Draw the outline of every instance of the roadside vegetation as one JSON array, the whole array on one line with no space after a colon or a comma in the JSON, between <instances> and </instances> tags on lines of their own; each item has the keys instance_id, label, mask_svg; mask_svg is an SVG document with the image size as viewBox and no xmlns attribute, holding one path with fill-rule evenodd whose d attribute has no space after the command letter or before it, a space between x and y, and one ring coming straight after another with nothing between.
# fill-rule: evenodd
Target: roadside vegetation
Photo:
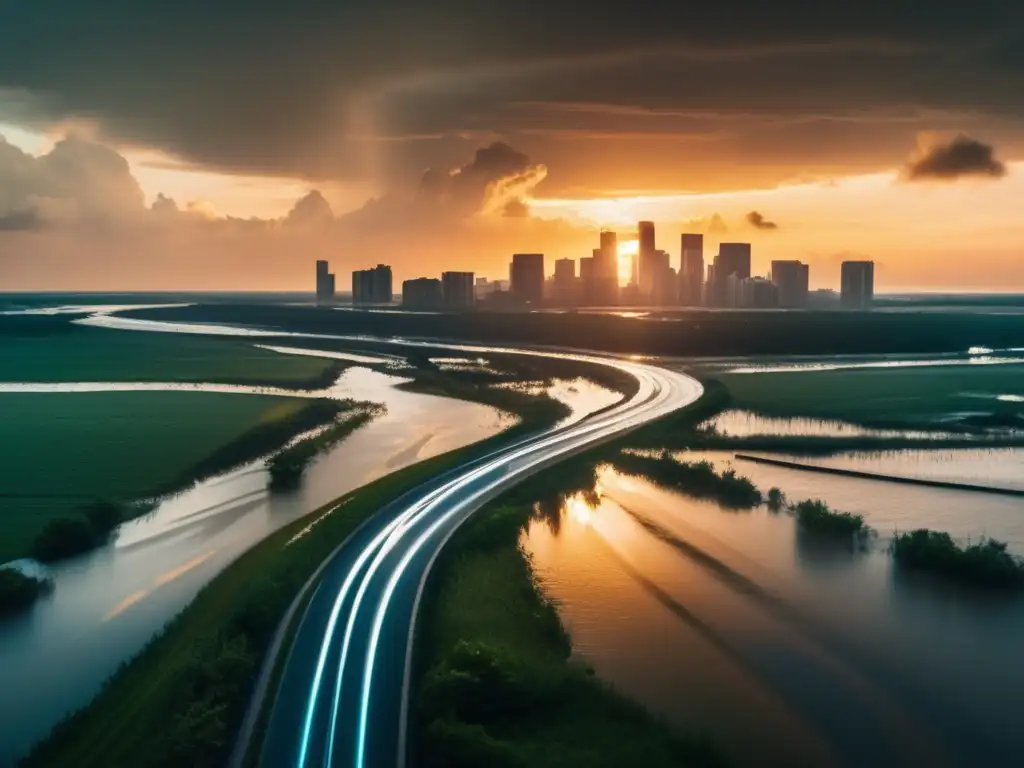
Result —
<instances>
[{"instance_id":1,"label":"roadside vegetation","mask_svg":"<svg viewBox=\"0 0 1024 768\"><path fill-rule=\"evenodd\" d=\"M722 758L706 738L681 736L592 675L588 669L570 659L571 642L552 604L545 597L519 540L534 511L525 494L515 490L479 512L452 540L431 574L418 643L419 665L422 671L417 698L418 738L415 742L415 763L430 768L538 766L709 766L722 764ZM527 484L531 490L557 481L540 478L539 485Z\"/></svg>"},{"instance_id":2,"label":"roadside vegetation","mask_svg":"<svg viewBox=\"0 0 1024 768\"><path fill-rule=\"evenodd\" d=\"M140 652L114 675L90 704L58 725L27 757L26 766L74 765L83 768L115 765L192 766L223 765L230 750L269 641L296 593L322 561L359 524L394 499L439 474L550 424L564 414L564 405L545 399L541 405L516 412L519 420L502 433L481 442L410 466L373 482L297 520L256 545L210 582L189 606ZM529 396L516 394L521 405Z\"/></svg>"},{"instance_id":3,"label":"roadside vegetation","mask_svg":"<svg viewBox=\"0 0 1024 768\"><path fill-rule=\"evenodd\" d=\"M924 572L954 583L967 586L1000 589L1019 589L1024 586L1024 561L1008 552L1006 543L990 539L983 539L977 543L962 547L957 545L948 533L920 529L910 532L896 535L891 543L890 552L897 565L908 570Z\"/></svg>"},{"instance_id":4,"label":"roadside vegetation","mask_svg":"<svg viewBox=\"0 0 1024 768\"><path fill-rule=\"evenodd\" d=\"M148 506L131 503L172 492L277 449L296 435L331 421L355 404L330 400L184 392L107 392L66 394L1 394L0 401L0 486L5 496L0 526L0 562L32 554L51 560L83 552L99 544L109 532L108 524L84 517L82 509L101 498L119 506L120 520L146 512Z\"/></svg>"},{"instance_id":5,"label":"roadside vegetation","mask_svg":"<svg viewBox=\"0 0 1024 768\"><path fill-rule=\"evenodd\" d=\"M51 582L24 574L12 568L0 568L0 619L17 614L30 608L38 598L47 593L52 587Z\"/></svg>"}]
</instances>

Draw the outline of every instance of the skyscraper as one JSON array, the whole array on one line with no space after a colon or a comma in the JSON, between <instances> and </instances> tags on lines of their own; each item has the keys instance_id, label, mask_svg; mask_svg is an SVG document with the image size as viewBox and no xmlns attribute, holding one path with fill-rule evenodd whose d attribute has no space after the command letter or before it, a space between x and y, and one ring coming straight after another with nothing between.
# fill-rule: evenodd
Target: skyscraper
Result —
<instances>
[{"instance_id":1,"label":"skyscraper","mask_svg":"<svg viewBox=\"0 0 1024 768\"><path fill-rule=\"evenodd\" d=\"M335 295L335 275L329 272L329 265L327 260L316 260L316 296L317 302L324 302L333 300Z\"/></svg>"},{"instance_id":2,"label":"skyscraper","mask_svg":"<svg viewBox=\"0 0 1024 768\"><path fill-rule=\"evenodd\" d=\"M655 242L655 232L654 223L650 221L641 221L638 225L638 236L639 244L637 269L634 278L639 287L640 295L643 300L649 301L653 298L659 273L657 261L657 252Z\"/></svg>"},{"instance_id":3,"label":"skyscraper","mask_svg":"<svg viewBox=\"0 0 1024 768\"><path fill-rule=\"evenodd\" d=\"M841 267L841 302L844 307L855 309L868 309L872 303L874 290L874 261L844 261Z\"/></svg>"},{"instance_id":4,"label":"skyscraper","mask_svg":"<svg viewBox=\"0 0 1024 768\"><path fill-rule=\"evenodd\" d=\"M735 291L730 291L728 282L730 277L734 277L738 280L743 280L751 276L751 247L749 243L721 243L719 252L714 261L714 283L710 288L710 294L713 300L712 304L718 306L725 306L736 305L729 295Z\"/></svg>"},{"instance_id":5,"label":"skyscraper","mask_svg":"<svg viewBox=\"0 0 1024 768\"><path fill-rule=\"evenodd\" d=\"M778 306L785 308L797 308L806 306L809 292L809 266L797 260L772 260L770 280L778 287Z\"/></svg>"},{"instance_id":6,"label":"skyscraper","mask_svg":"<svg viewBox=\"0 0 1024 768\"><path fill-rule=\"evenodd\" d=\"M679 274L679 303L685 306L699 306L703 300L704 267L703 246L703 234L682 234L681 239L681 258Z\"/></svg>"},{"instance_id":7,"label":"skyscraper","mask_svg":"<svg viewBox=\"0 0 1024 768\"><path fill-rule=\"evenodd\" d=\"M520 253L514 254L510 268L510 292L523 302L539 303L543 300L544 286L544 255L539 253Z\"/></svg>"},{"instance_id":8,"label":"skyscraper","mask_svg":"<svg viewBox=\"0 0 1024 768\"><path fill-rule=\"evenodd\" d=\"M358 304L371 303L389 303L393 300L392 273L391 266L379 264L371 269L353 271L352 276L352 302Z\"/></svg>"},{"instance_id":9,"label":"skyscraper","mask_svg":"<svg viewBox=\"0 0 1024 768\"><path fill-rule=\"evenodd\" d=\"M600 249L594 251L593 284L589 302L598 305L613 305L618 303L619 293L618 245L616 232L604 230L600 234Z\"/></svg>"},{"instance_id":10,"label":"skyscraper","mask_svg":"<svg viewBox=\"0 0 1024 768\"><path fill-rule=\"evenodd\" d=\"M576 274L576 264L574 260L569 258L563 258L555 261L555 265L553 282L554 298L561 306L576 304L577 293Z\"/></svg>"},{"instance_id":11,"label":"skyscraper","mask_svg":"<svg viewBox=\"0 0 1024 768\"><path fill-rule=\"evenodd\" d=\"M443 303L442 283L439 279L422 277L403 281L402 288L402 306L417 309L432 309L440 307Z\"/></svg>"},{"instance_id":12,"label":"skyscraper","mask_svg":"<svg viewBox=\"0 0 1024 768\"><path fill-rule=\"evenodd\" d=\"M451 308L464 308L471 307L475 304L474 277L474 272L463 272L450 271L442 273L441 280L444 305Z\"/></svg>"}]
</instances>

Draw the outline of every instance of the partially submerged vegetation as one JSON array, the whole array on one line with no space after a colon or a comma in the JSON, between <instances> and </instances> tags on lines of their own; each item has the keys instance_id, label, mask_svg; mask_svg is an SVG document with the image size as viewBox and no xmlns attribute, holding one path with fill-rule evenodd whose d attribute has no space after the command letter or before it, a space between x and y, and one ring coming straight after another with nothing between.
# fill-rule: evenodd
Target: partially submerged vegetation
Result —
<instances>
[{"instance_id":1,"label":"partially submerged vegetation","mask_svg":"<svg viewBox=\"0 0 1024 768\"><path fill-rule=\"evenodd\" d=\"M706 766L722 764L721 757L705 738L680 736L636 704L613 691L570 657L571 643L552 604L544 597L528 558L519 546L519 536L533 513L525 492L513 491L487 508L458 532L431 575L418 650L422 678L417 696L419 729L415 750L416 762L426 767L515 766ZM540 488L558 482L556 478L540 479Z\"/></svg>"},{"instance_id":2,"label":"partially submerged vegetation","mask_svg":"<svg viewBox=\"0 0 1024 768\"><path fill-rule=\"evenodd\" d=\"M910 532L896 535L891 543L890 552L897 565L910 570L925 572L952 582L968 586L1005 589L1019 589L1024 586L1024 561L1008 552L1006 543L987 538L965 547L958 546L948 533L920 529Z\"/></svg>"},{"instance_id":3,"label":"partially submerged vegetation","mask_svg":"<svg viewBox=\"0 0 1024 768\"><path fill-rule=\"evenodd\" d=\"M365 403L357 405L339 421L328 425L315 435L292 444L272 455L266 462L270 487L275 490L285 490L297 487L306 468L317 456L343 440L353 432L384 412L385 406L370 403Z\"/></svg>"},{"instance_id":4,"label":"partially submerged vegetation","mask_svg":"<svg viewBox=\"0 0 1024 768\"><path fill-rule=\"evenodd\" d=\"M48 592L52 587L52 583L47 580L33 577L12 568L0 568L0 619L19 613L31 607L37 599Z\"/></svg>"},{"instance_id":5,"label":"partially submerged vegetation","mask_svg":"<svg viewBox=\"0 0 1024 768\"><path fill-rule=\"evenodd\" d=\"M34 540L30 552L32 557L42 562L49 563L83 554L106 543L114 530L123 522L130 517L130 507L106 500L96 500L82 506L74 515L52 519Z\"/></svg>"},{"instance_id":6,"label":"partially submerged vegetation","mask_svg":"<svg viewBox=\"0 0 1024 768\"><path fill-rule=\"evenodd\" d=\"M0 562L35 553L47 560L78 554L103 542L109 526L83 517L83 507L101 498L120 506L121 520L146 512L147 506L129 503L180 490L193 483L274 451L298 434L330 422L353 404L331 400L185 392L108 392L71 394L0 394L0 443L4 460L0 464L0 485L6 495L0 527Z\"/></svg>"},{"instance_id":7,"label":"partially submerged vegetation","mask_svg":"<svg viewBox=\"0 0 1024 768\"><path fill-rule=\"evenodd\" d=\"M645 477L660 485L700 498L711 498L730 508L745 509L756 507L762 503L762 494L748 478L739 475L731 468L718 473L711 461L686 462L675 459L669 451L664 451L656 457L630 452L622 452L612 460L613 467L625 474Z\"/></svg>"},{"instance_id":8,"label":"partially submerged vegetation","mask_svg":"<svg viewBox=\"0 0 1024 768\"><path fill-rule=\"evenodd\" d=\"M867 531L862 515L832 510L823 501L816 499L810 499L799 502L792 508L798 525L806 532L818 535L850 540L865 535Z\"/></svg>"}]
</instances>

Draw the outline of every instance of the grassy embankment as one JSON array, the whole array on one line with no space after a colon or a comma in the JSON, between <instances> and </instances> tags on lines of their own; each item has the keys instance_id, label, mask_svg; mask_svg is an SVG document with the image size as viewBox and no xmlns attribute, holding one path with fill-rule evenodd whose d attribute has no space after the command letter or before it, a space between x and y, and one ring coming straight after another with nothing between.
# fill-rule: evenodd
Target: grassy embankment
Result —
<instances>
[{"instance_id":1,"label":"grassy embankment","mask_svg":"<svg viewBox=\"0 0 1024 768\"><path fill-rule=\"evenodd\" d=\"M371 483L281 529L245 553L203 589L194 601L152 642L116 674L88 706L64 722L34 750L26 765L222 765L248 702L249 694L268 642L294 595L333 548L363 521L394 498L445 471L554 422L566 415L566 407L552 400L499 390L469 388L455 377L445 388L439 378L431 380L438 394L472 395L488 403L512 409L518 420L504 432L483 442L424 461ZM316 535L301 535L312 527Z\"/></svg>"},{"instance_id":2,"label":"grassy embankment","mask_svg":"<svg viewBox=\"0 0 1024 768\"><path fill-rule=\"evenodd\" d=\"M998 395L1023 395L1024 365L994 365L858 369L854 370L735 374L720 373L715 375L731 393L733 407L769 416L832 419L881 428L976 429L991 426L1024 426L1024 404L995 400ZM954 422L940 422L950 414L973 412L989 414Z\"/></svg>"}]
</instances>

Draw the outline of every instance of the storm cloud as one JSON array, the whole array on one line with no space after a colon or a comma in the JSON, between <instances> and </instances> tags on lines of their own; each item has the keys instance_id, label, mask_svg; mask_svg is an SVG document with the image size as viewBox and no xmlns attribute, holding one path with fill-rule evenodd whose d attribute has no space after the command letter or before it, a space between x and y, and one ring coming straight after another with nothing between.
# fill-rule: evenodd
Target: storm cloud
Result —
<instances>
[{"instance_id":1,"label":"storm cloud","mask_svg":"<svg viewBox=\"0 0 1024 768\"><path fill-rule=\"evenodd\" d=\"M665 185L685 167L708 186L737 146L752 155L817 166L838 152L862 163L865 143L874 162L894 151L910 132L1024 118L1017 95L1024 84L1024 68L999 30L1020 29L1024 7L1001 0L977 0L967 14L945 3L920 13L885 0L823 6L803 0L766 4L752 1L687 6L651 1L600 8L582 0L485 5L457 0L384 0L371 4L299 0L293 3L180 0L172 14L150 4L113 0L89 3L53 0L21 3L0 24L0 84L11 96L0 101L0 119L40 127L83 120L119 146L149 146L199 166L228 172L284 175L313 181L384 176L389 182L426 167L446 167L481 143L501 137L544 160L563 185L588 186L612 172L634 175L636 184ZM704 141L702 153L687 152L681 141ZM561 105L582 105L584 109L557 111Z\"/></svg>"},{"instance_id":2,"label":"storm cloud","mask_svg":"<svg viewBox=\"0 0 1024 768\"><path fill-rule=\"evenodd\" d=\"M1000 161L996 159L994 147L960 133L950 140L944 142L925 136L920 139L918 148L908 161L904 169L904 177L912 181L928 180L953 180L966 176L976 176L998 178L1005 176L1007 172L1006 166Z\"/></svg>"}]
</instances>

